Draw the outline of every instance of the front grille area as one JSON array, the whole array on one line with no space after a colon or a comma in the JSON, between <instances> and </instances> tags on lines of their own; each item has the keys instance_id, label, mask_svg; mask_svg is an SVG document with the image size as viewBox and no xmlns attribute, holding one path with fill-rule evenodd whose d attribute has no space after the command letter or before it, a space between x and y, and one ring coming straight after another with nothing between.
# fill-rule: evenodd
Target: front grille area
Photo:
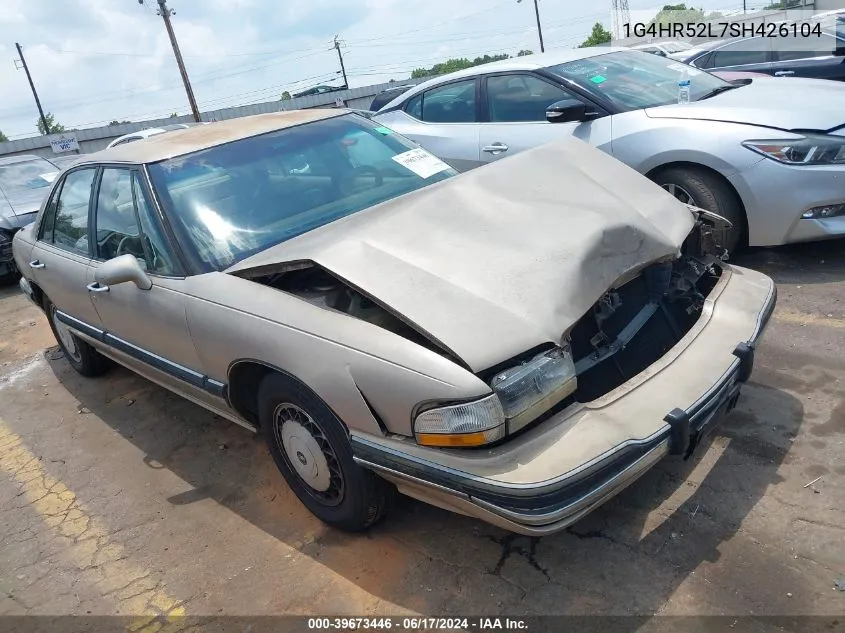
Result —
<instances>
[{"instance_id":1,"label":"front grille area","mask_svg":"<svg viewBox=\"0 0 845 633\"><path fill-rule=\"evenodd\" d=\"M570 333L570 342L578 376L577 401L587 402L602 396L643 371L669 351L692 327L700 317L704 301L717 282L723 270L719 259L708 257L682 257L674 262L651 265L640 275L616 290L606 293L585 316L578 321Z\"/></svg>"}]
</instances>

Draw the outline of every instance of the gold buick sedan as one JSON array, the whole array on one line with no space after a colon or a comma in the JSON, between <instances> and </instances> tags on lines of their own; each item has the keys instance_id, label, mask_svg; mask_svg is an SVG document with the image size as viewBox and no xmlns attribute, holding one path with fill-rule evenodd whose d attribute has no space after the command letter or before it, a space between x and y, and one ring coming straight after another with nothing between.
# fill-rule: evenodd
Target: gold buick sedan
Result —
<instances>
[{"instance_id":1,"label":"gold buick sedan","mask_svg":"<svg viewBox=\"0 0 845 633\"><path fill-rule=\"evenodd\" d=\"M563 529L614 495L667 455L689 457L736 403L754 362L754 348L775 305L775 286L766 275L726 264L718 239L724 220L680 201L622 163L576 139L545 145L459 176L450 166L389 129L345 110L307 110L247 117L181 130L84 156L55 180L34 223L15 234L13 248L23 291L43 310L69 363L84 376L98 375L115 361L216 413L263 435L279 470L303 504L326 523L348 530L366 529L385 513L396 491L522 534L541 535Z\"/></svg>"}]
</instances>

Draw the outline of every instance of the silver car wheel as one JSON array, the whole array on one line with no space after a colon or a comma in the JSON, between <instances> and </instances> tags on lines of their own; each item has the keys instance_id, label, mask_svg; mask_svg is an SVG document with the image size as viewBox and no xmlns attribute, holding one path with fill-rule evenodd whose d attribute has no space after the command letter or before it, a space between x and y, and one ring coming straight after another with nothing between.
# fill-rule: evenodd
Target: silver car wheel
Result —
<instances>
[{"instance_id":1,"label":"silver car wheel","mask_svg":"<svg viewBox=\"0 0 845 633\"><path fill-rule=\"evenodd\" d=\"M694 205L694 200L691 194L682 187L671 183L661 185L663 188L677 199L685 204Z\"/></svg>"},{"instance_id":2,"label":"silver car wheel","mask_svg":"<svg viewBox=\"0 0 845 633\"><path fill-rule=\"evenodd\" d=\"M344 489L343 476L335 453L323 432L307 412L292 403L282 403L276 407L273 418L273 430L276 441L283 448L285 459L290 467L306 485L306 491L326 505L337 505L342 501Z\"/></svg>"},{"instance_id":3,"label":"silver car wheel","mask_svg":"<svg viewBox=\"0 0 845 633\"><path fill-rule=\"evenodd\" d=\"M56 313L56 307L52 308L52 321L64 352L72 359L77 362L81 362L81 354L77 345L76 338L68 326L57 318Z\"/></svg>"}]
</instances>

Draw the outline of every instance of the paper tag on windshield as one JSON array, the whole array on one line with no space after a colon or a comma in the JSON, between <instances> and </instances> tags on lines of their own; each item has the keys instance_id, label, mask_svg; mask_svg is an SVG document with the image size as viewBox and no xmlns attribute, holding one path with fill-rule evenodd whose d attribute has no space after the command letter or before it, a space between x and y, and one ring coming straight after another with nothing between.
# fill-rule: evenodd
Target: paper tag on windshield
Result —
<instances>
[{"instance_id":1,"label":"paper tag on windshield","mask_svg":"<svg viewBox=\"0 0 845 633\"><path fill-rule=\"evenodd\" d=\"M392 157L393 160L423 178L427 178L437 173L450 169L448 165L433 155L421 148L417 148L397 155Z\"/></svg>"}]
</instances>

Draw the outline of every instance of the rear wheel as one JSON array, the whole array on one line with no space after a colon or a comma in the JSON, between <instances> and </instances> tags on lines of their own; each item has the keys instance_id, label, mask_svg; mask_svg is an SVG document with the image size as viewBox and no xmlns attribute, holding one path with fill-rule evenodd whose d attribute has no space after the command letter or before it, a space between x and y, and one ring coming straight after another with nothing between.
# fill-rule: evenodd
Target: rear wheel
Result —
<instances>
[{"instance_id":1,"label":"rear wheel","mask_svg":"<svg viewBox=\"0 0 845 633\"><path fill-rule=\"evenodd\" d=\"M102 374L109 369L109 361L86 342L73 333L68 326L58 319L56 315L57 308L49 299L45 299L45 311L48 321L56 339L66 358L73 368L82 375L88 377L94 377Z\"/></svg>"},{"instance_id":2,"label":"rear wheel","mask_svg":"<svg viewBox=\"0 0 845 633\"><path fill-rule=\"evenodd\" d=\"M316 516L328 524L349 531L366 530L384 515L393 501L395 489L392 485L355 463L346 429L326 404L308 389L280 374L269 374L261 383L258 396L260 424L275 462L288 484L303 504Z\"/></svg>"},{"instance_id":3,"label":"rear wheel","mask_svg":"<svg viewBox=\"0 0 845 633\"><path fill-rule=\"evenodd\" d=\"M741 204L732 190L721 179L702 169L682 167L674 167L661 170L651 176L654 181L683 203L699 207L717 214L728 220L733 225L716 235L720 245L731 253L743 245L746 225L746 217Z\"/></svg>"}]
</instances>

